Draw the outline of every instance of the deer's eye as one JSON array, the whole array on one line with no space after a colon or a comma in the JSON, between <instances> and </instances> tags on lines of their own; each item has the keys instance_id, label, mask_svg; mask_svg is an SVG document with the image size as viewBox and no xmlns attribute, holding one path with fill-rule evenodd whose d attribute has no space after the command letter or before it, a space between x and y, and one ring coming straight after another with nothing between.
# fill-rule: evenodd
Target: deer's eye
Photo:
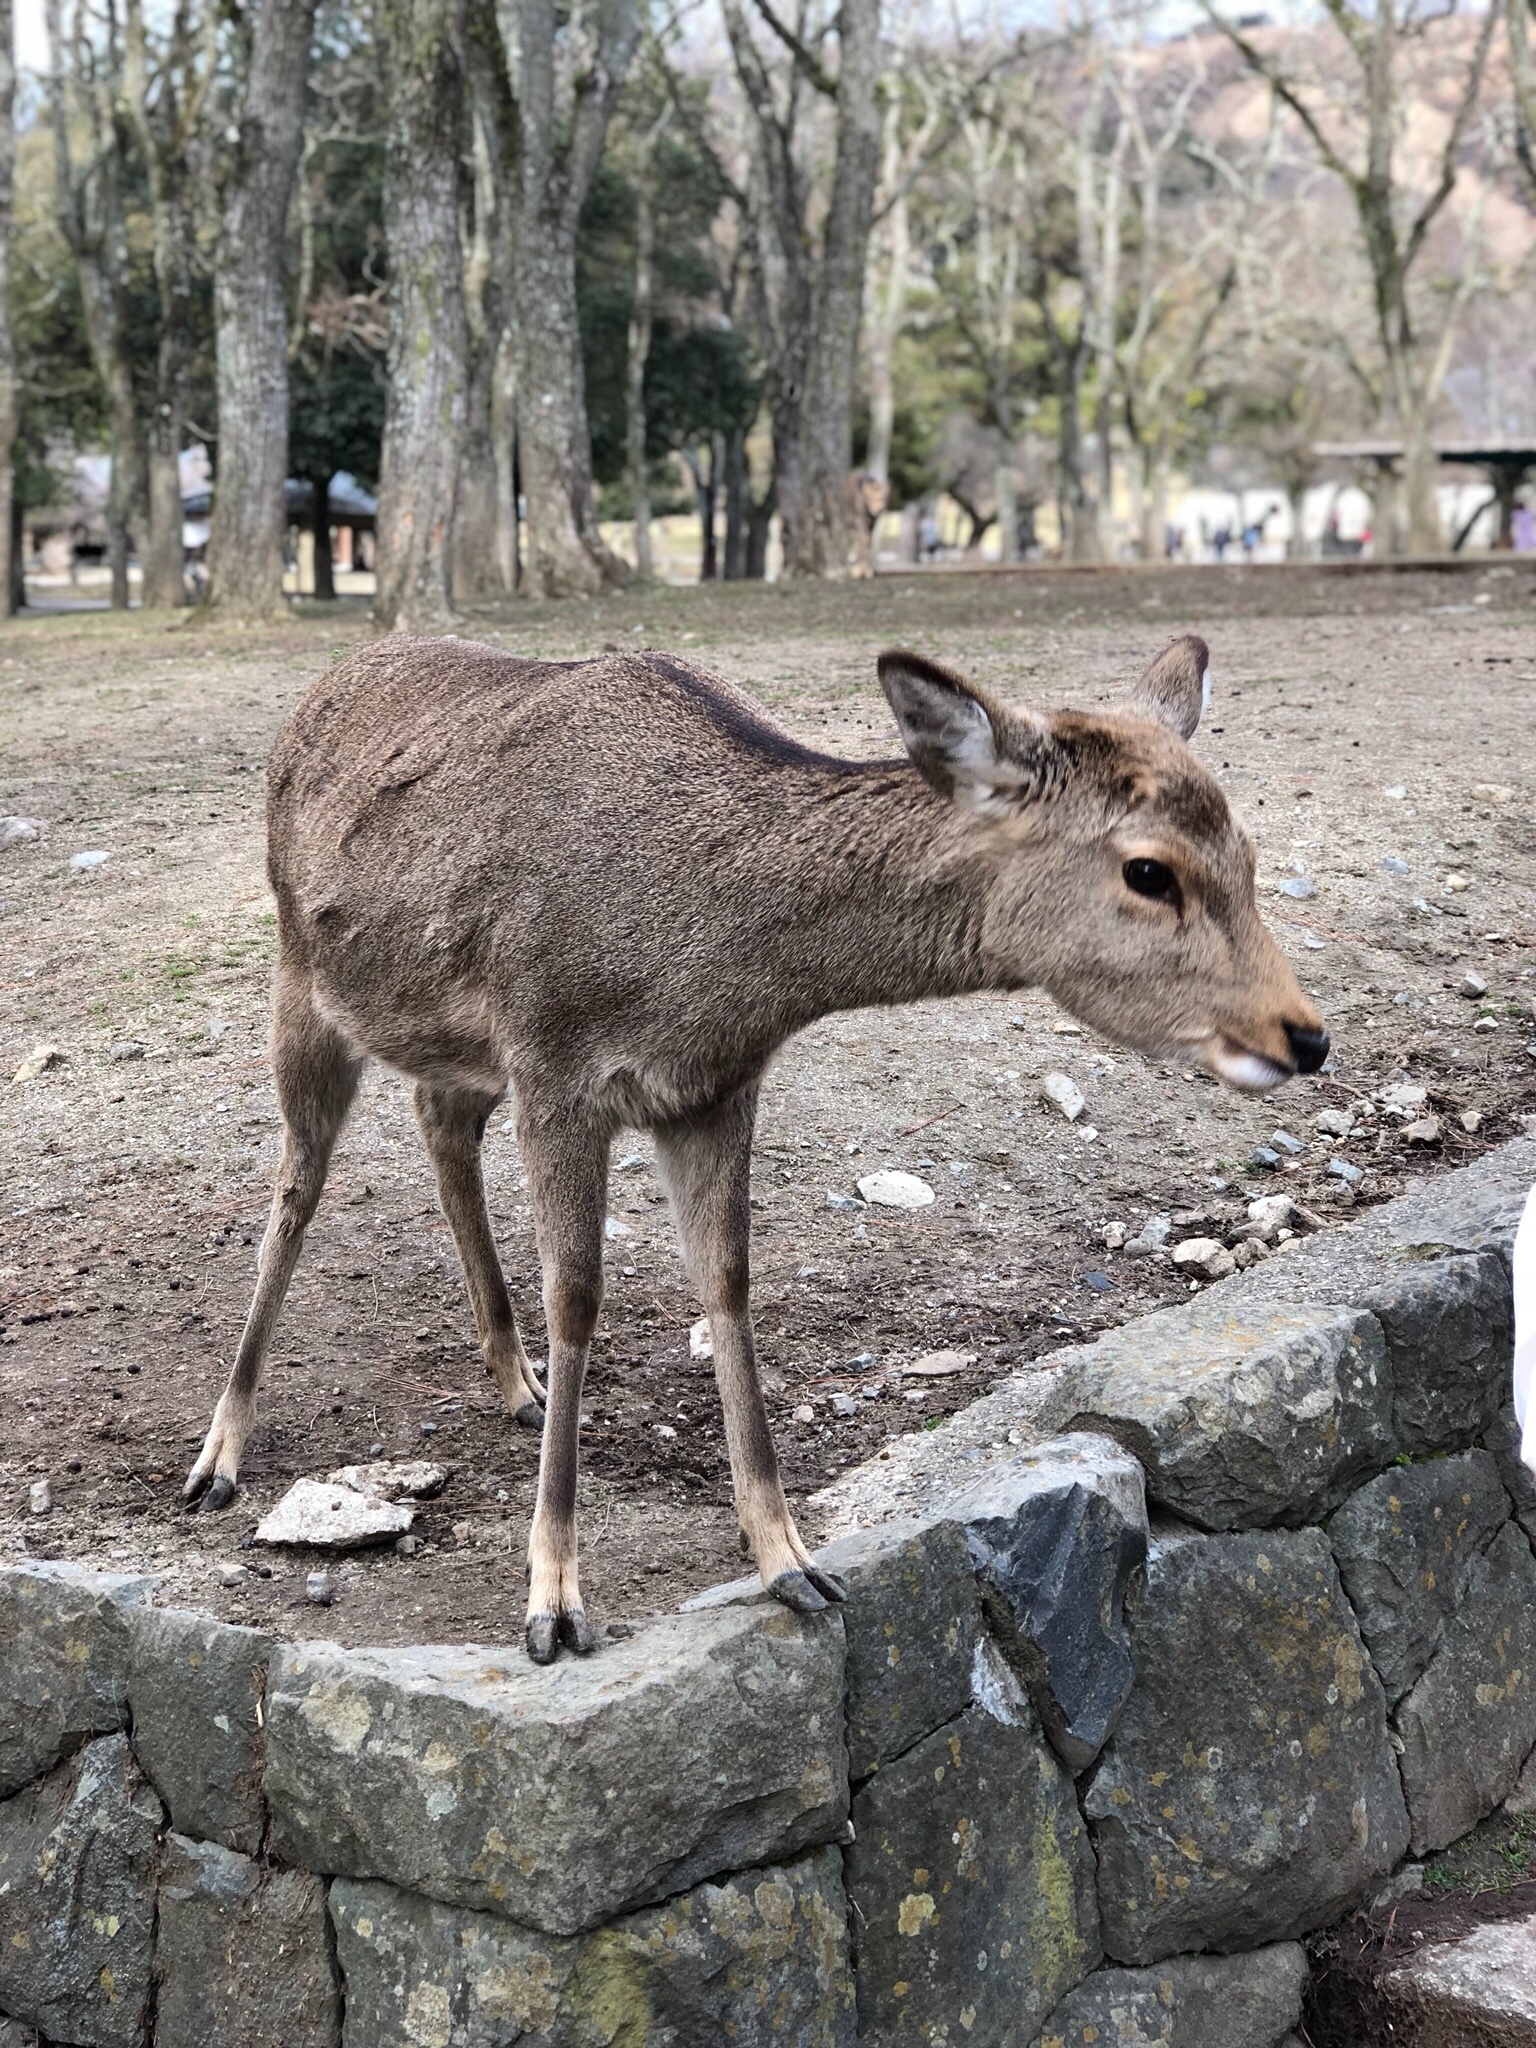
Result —
<instances>
[{"instance_id":1,"label":"deer's eye","mask_svg":"<svg viewBox=\"0 0 1536 2048\"><path fill-rule=\"evenodd\" d=\"M1161 861L1149 858L1136 858L1125 862L1123 869L1123 880L1132 892L1147 898L1177 903L1179 894L1177 880L1171 868Z\"/></svg>"}]
</instances>

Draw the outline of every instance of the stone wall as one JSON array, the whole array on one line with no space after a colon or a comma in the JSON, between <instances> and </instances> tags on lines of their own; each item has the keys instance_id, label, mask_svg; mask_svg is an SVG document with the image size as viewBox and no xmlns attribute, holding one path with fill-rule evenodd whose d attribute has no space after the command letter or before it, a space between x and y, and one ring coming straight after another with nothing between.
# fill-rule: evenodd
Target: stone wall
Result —
<instances>
[{"instance_id":1,"label":"stone wall","mask_svg":"<svg viewBox=\"0 0 1536 2048\"><path fill-rule=\"evenodd\" d=\"M296 1645L155 1604L155 1581L30 1562L0 1572L0 2044L249 2048L842 2048L856 2040L940 2048L1278 2048L1296 2022L1307 1974L1300 1939L1379 1890L1403 1859L1442 1848L1505 1798L1536 1741L1536 1488L1519 1467L1507 1413L1510 1242L1536 1157L1529 1141L1008 1382L941 1431L905 1440L820 1500L843 1534L823 1554L851 1588L845 1610L801 1621L744 1586L720 1588L630 1639L538 1671L513 1650Z\"/></svg>"}]
</instances>

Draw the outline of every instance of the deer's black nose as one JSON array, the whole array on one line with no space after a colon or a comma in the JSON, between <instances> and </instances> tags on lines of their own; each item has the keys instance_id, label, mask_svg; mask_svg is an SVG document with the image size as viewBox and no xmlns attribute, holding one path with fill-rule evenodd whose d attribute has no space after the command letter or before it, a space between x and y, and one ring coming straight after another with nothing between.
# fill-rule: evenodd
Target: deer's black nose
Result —
<instances>
[{"instance_id":1,"label":"deer's black nose","mask_svg":"<svg viewBox=\"0 0 1536 2048\"><path fill-rule=\"evenodd\" d=\"M1321 1068L1329 1052L1330 1038L1327 1031L1302 1027L1287 1023L1285 1030L1297 1068L1301 1073L1313 1073Z\"/></svg>"}]
</instances>

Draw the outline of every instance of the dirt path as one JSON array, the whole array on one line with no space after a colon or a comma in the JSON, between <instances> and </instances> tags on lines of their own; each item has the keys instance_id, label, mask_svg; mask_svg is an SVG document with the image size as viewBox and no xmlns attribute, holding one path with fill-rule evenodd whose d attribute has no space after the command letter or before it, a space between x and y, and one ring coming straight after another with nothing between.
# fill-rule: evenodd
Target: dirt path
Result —
<instances>
[{"instance_id":1,"label":"dirt path","mask_svg":"<svg viewBox=\"0 0 1536 2048\"><path fill-rule=\"evenodd\" d=\"M1075 1034L1045 997L984 999L828 1019L787 1050L767 1087L755 1181L756 1324L789 1485L803 1495L906 1429L930 1427L1019 1362L1189 1291L1168 1265L1105 1250L1103 1226L1155 1212L1204 1215L1215 1230L1255 1193L1281 1186L1317 1209L1384 1197L1517 1131L1536 1106L1536 736L1536 569L1503 565L1478 572L1397 576L1252 570L896 577L858 588L676 590L474 617L463 629L519 650L567 657L610 644L679 646L752 689L800 736L847 755L893 751L873 653L892 641L918 645L1022 701L1100 703L1174 630L1199 629L1212 644L1218 696L1199 744L1257 835L1263 905L1336 1034L1333 1072L1257 1104ZM0 810L42 820L41 836L0 849L0 1073L49 1042L66 1058L35 1081L0 1087L0 1549L150 1563L170 1573L172 1595L287 1630L353 1639L500 1638L516 1631L537 1445L506 1422L482 1373L451 1244L400 1079L375 1071L349 1128L284 1317L238 1504L225 1517L184 1519L175 1504L245 1311L278 1136L263 1041L274 926L260 858L261 761L277 724L311 678L367 628L344 609L258 635L95 616L18 622L0 630ZM738 1569L726 1466L709 1368L687 1354L695 1316L643 1141L617 1151L607 1307L587 1391L583 1491L584 1585L601 1618L643 1615ZM331 1610L305 1608L301 1557L234 1591L216 1575L289 1481L366 1455L439 1456L454 1476L423 1517L425 1551L359 1560ZM500 1116L488 1142L488 1177L507 1270L533 1349L542 1342L526 1191ZM1321 1137L1313 1119L1405 1078L1426 1087L1439 1139L1408 1146L1401 1123L1376 1113L1343 1142ZM919 1172L939 1199L912 1214L827 1206L878 1164ZM1088 1094L1079 1126L1039 1105L1040 1077L1059 1068ZM941 1347L976 1357L955 1377L902 1382L899 1366ZM1281 1178L1248 1162L1279 1125L1305 1144ZM48 1477L54 1512L28 1516L29 1483ZM1358 1193L1325 1170L1334 1156L1362 1169ZM1469 967L1489 984L1481 1001L1456 992Z\"/></svg>"}]
</instances>

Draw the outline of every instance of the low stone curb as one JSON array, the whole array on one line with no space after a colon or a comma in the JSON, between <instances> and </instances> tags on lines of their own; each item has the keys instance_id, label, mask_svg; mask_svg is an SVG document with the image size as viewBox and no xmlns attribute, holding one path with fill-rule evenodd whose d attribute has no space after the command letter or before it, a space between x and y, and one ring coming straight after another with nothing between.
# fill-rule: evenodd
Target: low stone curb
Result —
<instances>
[{"instance_id":1,"label":"low stone curb","mask_svg":"<svg viewBox=\"0 0 1536 2048\"><path fill-rule=\"evenodd\" d=\"M1375 1893L1405 1855L1443 1847L1505 1798L1536 1749L1536 1495L1506 1415L1510 1243L1536 1164L1536 1142L1521 1141L1364 1218L1009 1380L940 1431L913 1436L821 1496L850 1605L805 1622L745 1586L720 1588L627 1641L540 1672L511 1650L294 1645L154 1604L154 1580L30 1562L0 1571L0 2048L41 2039L93 2048L268 2048L500 2048L522 2039L549 2048L850 2048L856 2037L891 2048L1282 2048L1297 2023L1305 1971L1296 1941Z\"/></svg>"}]
</instances>

